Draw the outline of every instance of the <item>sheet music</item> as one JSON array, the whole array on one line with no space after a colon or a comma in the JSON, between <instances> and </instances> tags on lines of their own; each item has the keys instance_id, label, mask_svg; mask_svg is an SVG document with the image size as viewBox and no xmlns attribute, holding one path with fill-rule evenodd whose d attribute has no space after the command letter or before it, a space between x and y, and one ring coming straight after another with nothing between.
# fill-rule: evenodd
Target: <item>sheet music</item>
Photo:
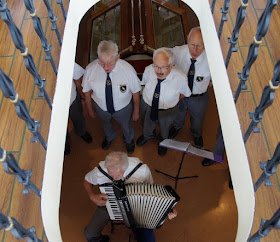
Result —
<instances>
[{"instance_id":1,"label":"sheet music","mask_svg":"<svg viewBox=\"0 0 280 242\"><path fill-rule=\"evenodd\" d=\"M177 150L192 154L198 156L214 160L220 163L223 163L223 159L221 155L215 154L213 152L202 149L196 147L191 145L191 144L186 142L182 142L174 140L168 139L164 139L160 144L160 146Z\"/></svg>"},{"instance_id":2,"label":"sheet music","mask_svg":"<svg viewBox=\"0 0 280 242\"><path fill-rule=\"evenodd\" d=\"M211 152L197 148L193 146L190 146L187 151L189 153L202 157L207 158L213 160L214 160L214 154Z\"/></svg>"},{"instance_id":3,"label":"sheet music","mask_svg":"<svg viewBox=\"0 0 280 242\"><path fill-rule=\"evenodd\" d=\"M164 140L160 143L161 144L159 145L164 147L173 149L186 152L188 148L190 145L190 143L185 142L181 142L169 139L166 139Z\"/></svg>"}]
</instances>

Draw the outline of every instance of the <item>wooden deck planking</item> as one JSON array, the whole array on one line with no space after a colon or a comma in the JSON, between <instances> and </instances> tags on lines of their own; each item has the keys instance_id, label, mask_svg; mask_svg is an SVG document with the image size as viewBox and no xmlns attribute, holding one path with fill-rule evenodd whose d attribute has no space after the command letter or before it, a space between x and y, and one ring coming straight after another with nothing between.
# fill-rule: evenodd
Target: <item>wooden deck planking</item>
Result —
<instances>
[{"instance_id":1,"label":"wooden deck planking","mask_svg":"<svg viewBox=\"0 0 280 242\"><path fill-rule=\"evenodd\" d=\"M261 134L252 134L252 137L249 138L248 143L246 146L250 159L250 164L256 171L257 172L261 172L257 170L259 169L255 169L255 164L252 163L251 160L254 160L254 162L259 159L262 158L265 160L269 159L269 156L263 136L262 132ZM270 109L274 108L273 109L273 111L267 110L264 116L264 121L263 121L266 133L269 134L268 139L268 141L269 147L273 148L275 146L275 142L279 142L279 136L280 132L273 121L274 124L272 126L272 120L279 120L277 107L278 106L274 105L269 108ZM243 132L246 130L250 121L248 118L248 112L246 111L253 111L255 107L253 102L252 104L252 98L250 93L242 92L240 98L239 103L243 98L245 102L241 102L244 104L237 106L238 110L239 108L243 110L242 113L244 112L244 117L240 114L241 125ZM240 57L240 52L236 53L232 53L233 56L230 62L230 67L229 65L228 71L233 89L234 90L239 80L237 77L237 70L242 71L242 66L240 59L238 60ZM252 19L250 17L250 21L248 18L249 23L249 27L243 28L247 25L245 21L244 25L241 30L240 34L240 38L241 38L244 40L239 43L242 45L247 46L251 43L252 39L252 37L255 33L256 29L256 25L255 25L257 22L255 18ZM55 84L51 81L48 80L53 80L53 72L51 68L52 67L46 68L45 69L46 66L42 62L44 61L42 57L41 60L39 71L40 69L40 73L42 76L42 78L46 78L48 82L46 87L48 90L49 94L53 92L54 90L54 86ZM11 113L13 112L15 113L14 109L14 105L9 105L13 108L9 108L8 114L9 118L4 120L7 124L15 129L16 126L17 132L23 128L20 128L21 124L18 124L18 120L14 122L14 120L19 119L18 117L12 118L13 117ZM275 31L269 36L270 32L269 30L267 37L268 38L275 41L275 44L269 44L269 47L272 48L276 47L276 52L271 52L276 54L272 54L273 56L274 61L277 60L277 56L279 59L279 54L277 54L279 50L279 45L277 45L277 41L276 40L280 38L275 38L275 33L280 34ZM25 148L25 144L28 144L30 146L34 145L29 143L29 140L25 140L22 149L22 155L20 159L23 160L24 156L28 156L29 148ZM227 53L228 47L227 39L223 38L221 41L223 48L224 57L225 57ZM224 35L228 33L233 29L229 21L224 27L223 32L223 37L228 35ZM10 143L14 142L17 143L18 137L18 133L13 139L13 141L7 141L9 145L7 145L13 148L7 150L14 150L14 149L13 144ZM253 1L255 6L259 9L263 9L265 6L261 0L261 2L255 1ZM253 68L250 76L250 80L254 81L254 85L257 82L259 86L263 83L262 82L258 83L257 78L259 75L256 74L256 78L253 78ZM0 52L0 56L2 55L1 53L13 53L14 48L8 48L4 50L1 47ZM94 157L97 159L95 160L100 160L103 158L103 154L100 154L99 156L95 153L97 149L94 149L89 152L92 152ZM39 113L36 114L32 111L31 113L38 117L38 120L44 120L40 118L41 115L45 116L41 112L44 109L48 109L47 105L42 109L41 109ZM51 31L50 35L52 35L51 40L52 45L54 46L56 45L55 41L57 41L56 36L55 36L53 31ZM255 94L259 96L262 94L260 92L259 94L260 87L254 86L253 84L252 88ZM259 224L259 218L261 218L261 216L257 217L258 215L257 213L254 225L254 229L258 228ZM274 205L275 204L279 206L279 200L278 202L279 197L276 195L277 196L273 196L272 200ZM249 17L253 15L255 17L254 12L252 8L248 7L247 18L250 13ZM37 4L39 8L36 7L37 11L42 8L44 10L44 6L42 7L43 3L39 4L37 0ZM274 236L275 233L277 234L277 232L274 232L269 235L264 241L269 241L268 238L271 239L271 236ZM257 201L256 208L260 207L261 205L261 200L259 203L259 199L257 195ZM20 14L18 14L16 19L17 23L21 24L20 19ZM22 185L19 185L19 187L14 189L16 190L20 193L21 188L22 190ZM1 116L2 116L3 112L7 113L6 112L3 107L7 105L5 104L1 109ZM1 127L0 134L3 134L2 126L2 122L3 120L0 116L1 123ZM1 33L3 21L0 21L0 35L1 37ZM258 139L255 143L255 141L253 141L250 145L250 141L253 137ZM38 160L42 159L42 157L38 157L38 155L36 151L34 157L38 158ZM269 196L269 193L265 191L269 191L271 189L267 188L269 189L264 191L263 194L261 191L262 196L267 193L268 193ZM247 47L242 47L241 50L245 53ZM220 9L217 4L216 7L215 11L220 11ZM5 144L5 139L4 141L1 136L1 144ZM4 200L4 204L7 204L7 197L5 197ZM265 219L272 215L271 214L274 210L269 213L265 214L269 216ZM50 31L50 24L49 22L47 33ZM4 237L9 241L13 241L12 238L7 239L9 237ZM37 233L37 235L40 237L38 232L41 232L36 227ZM261 63L259 68L263 69L263 63ZM63 25L63 21L59 21L59 25ZM275 27L277 30L276 26L279 26L278 22L275 23ZM261 14L263 10L258 10L257 12ZM26 135L25 139L29 138L30 134ZM100 142L95 144L95 147L99 146ZM9 65L7 63L7 67L4 67L8 70L9 69ZM29 220L26 215L22 216L28 220ZM54 47L57 48L54 52L55 54L59 47ZM241 69L236 68L237 64L240 68L241 65ZM27 97L31 102L31 96ZM261 153L261 156L257 156L257 153ZM57 9L57 13L59 14L60 9ZM37 57L38 53L36 52L36 58L40 58L41 57ZM33 102L38 102L33 100L32 103L32 109L33 107ZM28 43L31 41L32 44L33 40L29 40L28 39ZM15 66L19 66L21 65L15 63ZM38 177L38 184L40 183L40 179ZM23 87L19 86L19 90L23 89L21 88ZM18 144L14 146L20 147L20 145ZM34 144L35 146L41 146L38 144ZM34 178L38 175L33 174ZM59 56L54 54L55 58ZM56 63L58 62L58 59L55 59ZM43 129L45 135L45 126ZM0 62L2 68L1 60L1 58L0 57ZM251 3L249 0L249 5L250 7ZM239 2L237 2L237 6L239 6ZM235 70L231 70L234 66ZM45 121L43 125L47 125ZM44 51L42 55L44 58ZM246 59L246 55L244 55L245 60ZM5 135L3 135L3 137L8 137ZM250 38L246 37L245 36L250 36ZM188 224L189 223L186 223L186 228ZM232 4L235 1L231 1ZM23 25L23 28L25 28L25 25ZM242 38L242 36L244 34L244 38ZM253 65L257 65L257 61L256 63ZM20 120L20 121L24 123L24 121ZM27 129L26 132L30 132ZM208 133L208 130L204 131ZM15 150L19 150L19 148L15 149ZM274 151L274 148L270 150ZM5 212L5 209L1 211ZM273 23L274 20L270 22ZM260 49L264 48L266 47L262 47ZM43 158L42 162L42 164L44 160ZM68 2L66 1L65 5ZM218 19L219 19L220 22L220 16ZM36 98L36 95L33 96ZM260 139L257 138L263 137ZM13 46L12 44L9 46ZM267 73L271 73L271 71ZM41 100L39 101L43 101L45 100ZM17 214L15 217L17 218ZM31 224L31 226L33 225L35 224ZM254 173L253 176L255 177ZM275 179L272 180L275 181ZM229 25L231 26L226 26ZM38 63L37 61L36 64ZM26 78L29 79L31 78ZM277 91L276 94L277 96ZM275 102L278 103L280 102Z\"/></svg>"},{"instance_id":2,"label":"wooden deck planking","mask_svg":"<svg viewBox=\"0 0 280 242\"><path fill-rule=\"evenodd\" d=\"M40 143L31 143L30 138L34 136L27 128L24 121L17 117L14 106L8 99L4 98L1 106L0 122L1 124L0 129L1 145L3 149L20 152L15 156L19 158L19 166L23 169L32 169L33 174L30 180L41 190L45 156L45 151ZM6 74L9 74L11 68L11 77L14 81L16 92L19 92L19 97L25 100L27 107L30 111L31 117L41 122L41 126L39 130L47 142L49 123L51 111L44 99L40 98L38 100L36 95L38 91L34 91L34 77L25 69L24 60L20 55L19 49L15 51L15 47L6 24L1 19L0 24L0 47L0 64ZM26 229L35 226L38 238L42 238L43 230L40 207L40 198L32 191L27 195L22 195L23 185L14 180L14 176L8 175L2 169L0 170L2 191L7 191L1 195L1 211L5 214L15 217ZM9 1L8 5L11 9L12 16L16 23L17 27L21 29L25 44L33 58L36 67L41 66L46 53L42 49L41 42L33 27L33 23L27 10L25 14L25 7L23 1ZM49 42L56 47L52 51L56 64L58 64L60 49L59 44L51 43L49 39L58 42L54 32L50 30L51 25L46 8L42 1L35 0L35 7L39 16L44 16L41 19L42 24ZM52 75L47 85L51 91L50 96L53 96L56 79L56 75ZM18 241L8 232L4 234L3 229L0 234L2 241ZM42 68L46 73L53 72L51 65L47 64L48 68ZM58 21L59 26L61 33L65 22L63 18L62 21ZM61 11L60 7L54 0L52 5ZM38 69L42 79L45 78L45 73L41 74L42 70ZM70 1L64 1L66 10ZM48 241L44 235L44 241ZM1 93L0 100L2 100L2 91Z\"/></svg>"},{"instance_id":3,"label":"wooden deck planking","mask_svg":"<svg viewBox=\"0 0 280 242\"><path fill-rule=\"evenodd\" d=\"M239 99L236 105L243 134L245 133L251 120L248 116L248 111L254 111L255 107L259 104L264 86L268 85L268 80L270 80L273 74L273 66L279 56L280 48L276 41L278 34L275 30L279 28L278 19L280 15L277 9L273 11L272 16L277 16L271 22L267 36L265 38L272 42L267 46L264 38L259 50L259 55L251 69L249 79L246 83L248 84L248 90L241 92ZM246 144L246 148L252 174L253 182L256 182L262 172L259 166L259 162L270 159L271 151L273 152L279 140L279 136L278 121L280 117L278 105L280 99L276 96L274 103L264 112L264 120L257 126L264 129L259 133L252 133ZM261 218L268 219L272 217L280 205L279 190L275 176L270 179L273 183L273 187L266 187L262 184L256 194L256 209L252 231L252 235L259 229ZM250 43L252 42L252 38L256 32L257 19L256 12L260 18L265 6L265 1L249 1L249 5L247 8L246 18L240 31L239 46L239 51L242 58L239 61L245 63ZM242 69L237 69L235 64L238 63L237 54L233 52L234 58L234 62L230 63L228 70L229 78L234 92L239 81L236 75L238 70L241 73ZM280 235L278 231L273 231L266 237L261 241L279 241ZM233 68L237 70L235 76ZM233 15L231 8L230 15ZM257 6L258 10L253 9ZM225 52L224 46L222 51ZM275 95L278 94L276 90Z\"/></svg>"}]
</instances>

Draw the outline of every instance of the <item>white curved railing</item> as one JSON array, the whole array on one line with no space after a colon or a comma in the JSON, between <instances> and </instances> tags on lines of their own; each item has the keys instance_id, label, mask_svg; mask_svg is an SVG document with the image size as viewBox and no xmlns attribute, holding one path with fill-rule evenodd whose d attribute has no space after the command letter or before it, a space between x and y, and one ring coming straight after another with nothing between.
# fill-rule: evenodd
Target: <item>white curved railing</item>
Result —
<instances>
[{"instance_id":1,"label":"white curved railing","mask_svg":"<svg viewBox=\"0 0 280 242\"><path fill-rule=\"evenodd\" d=\"M246 241L249 236L253 222L255 203L253 185L248 161L237 114L220 46L217 34L208 0L184 0L184 2L190 6L196 14L199 20L203 36L211 74L221 124L234 191L238 212L238 225L236 241ZM60 197L64 155L65 136L67 126L72 79L79 26L80 21L84 15L98 0L71 0L69 6L65 28L58 72L56 89L53 102L53 107L50 126L42 190L41 205L42 217L45 230L48 240L57 242L62 241L59 223L59 211Z\"/></svg>"}]
</instances>

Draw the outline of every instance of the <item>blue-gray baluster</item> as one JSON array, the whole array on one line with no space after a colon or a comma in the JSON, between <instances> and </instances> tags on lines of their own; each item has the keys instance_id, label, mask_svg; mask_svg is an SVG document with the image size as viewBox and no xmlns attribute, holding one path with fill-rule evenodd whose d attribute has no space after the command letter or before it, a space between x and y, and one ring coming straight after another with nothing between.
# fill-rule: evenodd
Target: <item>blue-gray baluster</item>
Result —
<instances>
[{"instance_id":1,"label":"blue-gray baluster","mask_svg":"<svg viewBox=\"0 0 280 242\"><path fill-rule=\"evenodd\" d=\"M64 5L62 0L57 0L57 5L58 3L61 7L62 12L65 20L66 22L66 14Z\"/></svg>"},{"instance_id":2,"label":"blue-gray baluster","mask_svg":"<svg viewBox=\"0 0 280 242\"><path fill-rule=\"evenodd\" d=\"M237 13L235 26L233 30L232 35L229 39L228 37L228 43L229 41L230 45L226 59L225 65L227 69L231 56L232 52L237 52L237 48L235 46L237 42L239 35L239 31L244 21L246 14L246 8L248 5L248 0L241 0L241 4L239 8L238 9Z\"/></svg>"},{"instance_id":3,"label":"blue-gray baluster","mask_svg":"<svg viewBox=\"0 0 280 242\"><path fill-rule=\"evenodd\" d=\"M30 14L31 18L32 17L34 28L41 41L43 47L46 54L45 60L47 61L49 60L56 75L57 75L57 69L52 56L51 53L52 46L49 43L48 45L48 41L45 36L41 22L40 18L37 16L36 11L34 7L33 0L24 0L26 8L29 10Z\"/></svg>"},{"instance_id":4,"label":"blue-gray baluster","mask_svg":"<svg viewBox=\"0 0 280 242\"><path fill-rule=\"evenodd\" d=\"M2 71L1 66L0 68L0 87L2 90L3 94L5 97L10 99L12 103L14 103L16 110L17 115L26 122L28 129L32 132L34 136L31 138L31 142L35 142L39 141L40 142L46 151L47 147L47 146L45 141L38 130L40 126L40 122L38 121L34 121L34 120L30 115L25 103L23 99L19 99L18 95L15 91L13 83L11 79Z\"/></svg>"},{"instance_id":5,"label":"blue-gray baluster","mask_svg":"<svg viewBox=\"0 0 280 242\"><path fill-rule=\"evenodd\" d=\"M258 50L261 43L262 38L266 35L269 25L272 11L276 4L277 4L277 0L268 0L267 3L266 7L261 16L261 17L258 22L257 27L257 32L255 36L254 35L254 40L250 45L248 54L247 59L242 71L238 73L238 76L240 80L239 84L234 97L235 102L237 102L241 90L245 90L248 88L247 87L245 83L248 78L250 73L250 69L252 65L255 61L258 55Z\"/></svg>"},{"instance_id":6,"label":"blue-gray baluster","mask_svg":"<svg viewBox=\"0 0 280 242\"><path fill-rule=\"evenodd\" d=\"M39 197L41 196L40 191L30 180L30 179L32 175L32 171L30 170L24 170L19 167L15 158L13 154L9 152L8 153L0 147L0 162L2 162L4 170L7 174L15 175L17 178L19 183L23 184L25 188L24 189L22 193L25 194L29 194L31 188Z\"/></svg>"},{"instance_id":7,"label":"blue-gray baluster","mask_svg":"<svg viewBox=\"0 0 280 242\"><path fill-rule=\"evenodd\" d=\"M260 242L263 237L267 236L272 229L279 229L280 227L280 207L272 217L270 220L265 220L263 219L262 218L261 223L259 230L246 241L248 242Z\"/></svg>"},{"instance_id":8,"label":"blue-gray baluster","mask_svg":"<svg viewBox=\"0 0 280 242\"><path fill-rule=\"evenodd\" d=\"M262 120L264 110L271 105L274 99L274 96L275 90L279 88L280 76L280 61L279 59L274 68L274 72L273 77L271 81L269 81L269 86L265 86L262 95L259 105L256 108L254 112L250 112L249 115L250 119L252 119L252 120L243 138L244 142L246 143L252 131L255 133L261 132L259 131L261 130L257 127L258 123Z\"/></svg>"},{"instance_id":9,"label":"blue-gray baluster","mask_svg":"<svg viewBox=\"0 0 280 242\"><path fill-rule=\"evenodd\" d=\"M218 32L218 38L220 39L224 23L225 22L228 20L227 16L226 16L228 12L230 1L231 0L225 0L224 3L223 9L222 7L221 10L222 16Z\"/></svg>"},{"instance_id":10,"label":"blue-gray baluster","mask_svg":"<svg viewBox=\"0 0 280 242\"><path fill-rule=\"evenodd\" d=\"M28 242L42 242L42 240L38 239L36 233L34 226L28 229L25 229L16 219L6 216L0 210L0 230L3 229L7 230L5 231L10 231L15 238L19 240L20 239L24 239Z\"/></svg>"},{"instance_id":11,"label":"blue-gray baluster","mask_svg":"<svg viewBox=\"0 0 280 242\"><path fill-rule=\"evenodd\" d=\"M254 186L254 191L258 191L257 190L263 182L267 186L272 186L272 182L269 179L272 175L276 173L277 168L280 163L280 143L278 143L273 156L271 160L269 160L266 162L260 162L260 167L263 171L262 175L261 175L257 181Z\"/></svg>"},{"instance_id":12,"label":"blue-gray baluster","mask_svg":"<svg viewBox=\"0 0 280 242\"><path fill-rule=\"evenodd\" d=\"M212 14L213 14L216 2L216 0L212 0L211 9Z\"/></svg>"},{"instance_id":13,"label":"blue-gray baluster","mask_svg":"<svg viewBox=\"0 0 280 242\"><path fill-rule=\"evenodd\" d=\"M50 0L43 0L48 11L48 15L52 23L52 25L51 30L55 30L60 46L62 45L62 42L60 34L56 23L57 19L56 15L55 17L53 11L51 7L51 5L49 1Z\"/></svg>"},{"instance_id":14,"label":"blue-gray baluster","mask_svg":"<svg viewBox=\"0 0 280 242\"><path fill-rule=\"evenodd\" d=\"M37 95L40 97L44 97L46 100L50 108L52 108L52 105L49 97L44 87L46 82L46 80L42 80L37 70L32 57L28 52L28 50L24 44L23 38L21 33L20 31L15 24L13 20L10 12L8 8L7 7L7 3L2 0L0 0L0 11L3 19L7 25L9 29L14 43L17 49L19 49L24 59L24 62L27 69L32 75L34 77L34 81L40 91L41 92Z\"/></svg>"}]
</instances>

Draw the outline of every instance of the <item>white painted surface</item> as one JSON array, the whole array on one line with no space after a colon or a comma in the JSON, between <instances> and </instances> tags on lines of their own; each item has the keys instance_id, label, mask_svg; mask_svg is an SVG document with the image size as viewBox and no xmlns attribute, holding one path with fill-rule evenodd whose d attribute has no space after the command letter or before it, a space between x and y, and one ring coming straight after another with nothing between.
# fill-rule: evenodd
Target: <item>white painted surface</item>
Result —
<instances>
[{"instance_id":1,"label":"white painted surface","mask_svg":"<svg viewBox=\"0 0 280 242\"><path fill-rule=\"evenodd\" d=\"M255 202L253 186L249 165L242 137L240 126L227 75L219 43L208 0L184 0L193 10L197 14L201 27L210 68L217 105L222 127L229 166L234 188L234 192L238 210L238 229L236 237L236 241L241 242L246 241L249 235L253 221ZM83 16L91 6L95 4L98 0L71 0L69 6L64 34L58 71L57 82L53 105L48 141L48 147L46 158L43 181L41 202L42 218L46 235L50 242L58 242L62 241L59 223L59 210L61 186L65 139L68 117L73 68L74 68L75 53L78 33L79 23Z\"/></svg>"}]
</instances>

